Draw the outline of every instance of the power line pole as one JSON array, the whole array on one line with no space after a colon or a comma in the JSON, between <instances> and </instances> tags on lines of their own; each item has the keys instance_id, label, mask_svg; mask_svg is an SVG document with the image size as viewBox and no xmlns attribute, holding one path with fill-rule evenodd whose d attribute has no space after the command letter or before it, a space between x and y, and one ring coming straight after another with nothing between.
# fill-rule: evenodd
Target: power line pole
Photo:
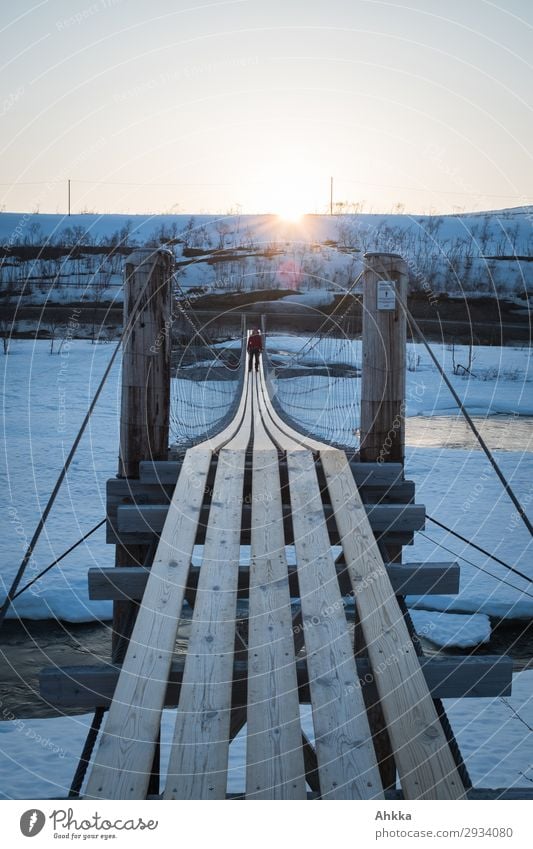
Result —
<instances>
[{"instance_id":1,"label":"power line pole","mask_svg":"<svg viewBox=\"0 0 533 849\"><path fill-rule=\"evenodd\" d=\"M72 180L68 179L68 214L69 218L71 214L71 181Z\"/></svg>"},{"instance_id":2,"label":"power line pole","mask_svg":"<svg viewBox=\"0 0 533 849\"><path fill-rule=\"evenodd\" d=\"M333 215L333 176L331 176L330 179L330 215Z\"/></svg>"}]
</instances>

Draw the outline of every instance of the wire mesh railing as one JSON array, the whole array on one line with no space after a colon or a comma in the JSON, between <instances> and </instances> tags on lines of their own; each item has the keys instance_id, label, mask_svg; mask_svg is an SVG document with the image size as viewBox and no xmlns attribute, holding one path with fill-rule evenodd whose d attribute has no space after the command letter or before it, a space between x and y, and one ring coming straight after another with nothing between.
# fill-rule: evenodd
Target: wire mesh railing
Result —
<instances>
[{"instance_id":1,"label":"wire mesh railing","mask_svg":"<svg viewBox=\"0 0 533 849\"><path fill-rule=\"evenodd\" d=\"M305 343L295 356L291 351L283 350L283 343L275 338L267 339L265 361L269 393L279 414L299 430L333 445L355 451L359 445L361 357L361 340L326 336L315 340L311 346Z\"/></svg>"}]
</instances>

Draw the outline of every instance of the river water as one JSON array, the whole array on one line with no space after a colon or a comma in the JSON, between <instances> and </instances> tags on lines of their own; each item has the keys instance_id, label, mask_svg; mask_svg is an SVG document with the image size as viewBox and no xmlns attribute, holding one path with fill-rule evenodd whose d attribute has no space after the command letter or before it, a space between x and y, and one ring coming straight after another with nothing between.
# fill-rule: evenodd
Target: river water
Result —
<instances>
[{"instance_id":1,"label":"river water","mask_svg":"<svg viewBox=\"0 0 533 849\"><path fill-rule=\"evenodd\" d=\"M406 444L422 448L440 448L481 450L478 441L464 417L459 413L457 416L414 416L406 419ZM533 417L502 415L474 418L475 424L485 442L491 450L533 452Z\"/></svg>"}]
</instances>

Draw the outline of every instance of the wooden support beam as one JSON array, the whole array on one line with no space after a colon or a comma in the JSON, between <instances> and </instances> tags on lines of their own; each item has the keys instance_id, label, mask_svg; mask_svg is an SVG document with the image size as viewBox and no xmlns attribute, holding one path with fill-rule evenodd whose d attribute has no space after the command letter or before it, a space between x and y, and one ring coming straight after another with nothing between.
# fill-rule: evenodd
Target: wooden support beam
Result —
<instances>
[{"instance_id":1,"label":"wooden support beam","mask_svg":"<svg viewBox=\"0 0 533 849\"><path fill-rule=\"evenodd\" d=\"M175 484L165 483L147 482L137 479L126 479L114 477L109 479L106 483L106 498L108 515L112 517L116 514L117 507L124 504L162 504L170 501ZM358 488L364 503L372 504L376 503L399 504L405 504L414 503L415 489L414 481L402 481L387 485L383 484L370 484L362 483ZM244 502L251 500L252 486L252 470L250 466L245 472L244 485ZM316 465L318 476L324 502L329 504L329 494L321 467ZM217 464L212 462L210 472L210 484L206 493L205 503L209 503L211 499L211 491ZM289 501L288 484L282 482L281 489L282 501Z\"/></svg>"},{"instance_id":2,"label":"wooden support beam","mask_svg":"<svg viewBox=\"0 0 533 849\"><path fill-rule=\"evenodd\" d=\"M396 595L456 595L459 588L460 567L455 563L413 563L400 565L396 564L384 564ZM93 567L88 570L89 597L93 600L138 600L142 598L150 569L135 567L107 568ZM341 592L344 596L352 594L353 590L345 564L341 561L336 564ZM238 590L240 597L247 597L249 584L249 564L240 565ZM288 568L290 593L292 598L299 598L296 566L290 564ZM200 567L191 565L186 588L194 592L197 586Z\"/></svg>"},{"instance_id":3,"label":"wooden support beam","mask_svg":"<svg viewBox=\"0 0 533 849\"><path fill-rule=\"evenodd\" d=\"M388 487L404 483L404 471L402 463L393 463L361 462L352 459L349 464L356 483L358 487ZM175 485L180 467L182 461L162 461L144 460L139 465L139 476L141 481L148 484ZM249 460L246 465L246 470L251 471L252 464ZM280 468L286 467L286 460L281 459Z\"/></svg>"},{"instance_id":4,"label":"wooden support beam","mask_svg":"<svg viewBox=\"0 0 533 849\"><path fill-rule=\"evenodd\" d=\"M459 656L426 657L419 660L428 687L433 698L459 698L509 696L511 692L513 661L509 656L480 655L463 657ZM41 670L39 678L41 696L52 705L85 708L110 705L121 668L110 663L86 666L52 667ZM183 656L172 662L165 700L166 707L177 707L185 660ZM239 704L246 704L246 683L247 667L245 662L236 662L234 666L234 690ZM304 659L296 662L298 684L302 703L309 702L307 667ZM372 683L371 667L365 658L358 661L358 675Z\"/></svg>"},{"instance_id":5,"label":"wooden support beam","mask_svg":"<svg viewBox=\"0 0 533 849\"><path fill-rule=\"evenodd\" d=\"M411 533L425 528L425 507L421 505L383 505L366 505L368 518L373 531L382 533L387 532ZM117 508L118 533L137 534L147 536L160 533L163 527L168 510L168 505L124 505ZM324 512L331 542L335 545L339 538L333 508L329 505L324 505ZM283 505L283 513L287 545L293 541L291 513L290 505ZM245 504L243 508L243 536L249 541L251 520L251 505ZM209 508L204 505L200 518L198 544L202 538L202 526L207 527Z\"/></svg>"}]
</instances>

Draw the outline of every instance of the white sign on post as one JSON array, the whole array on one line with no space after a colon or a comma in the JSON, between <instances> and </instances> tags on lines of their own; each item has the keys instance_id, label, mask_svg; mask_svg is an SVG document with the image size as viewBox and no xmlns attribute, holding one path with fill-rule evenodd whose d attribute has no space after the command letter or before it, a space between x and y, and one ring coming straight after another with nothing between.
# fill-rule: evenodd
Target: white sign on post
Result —
<instances>
[{"instance_id":1,"label":"white sign on post","mask_svg":"<svg viewBox=\"0 0 533 849\"><path fill-rule=\"evenodd\" d=\"M379 280L377 283L377 310L394 310L396 305L396 299L395 282L390 280Z\"/></svg>"}]
</instances>

